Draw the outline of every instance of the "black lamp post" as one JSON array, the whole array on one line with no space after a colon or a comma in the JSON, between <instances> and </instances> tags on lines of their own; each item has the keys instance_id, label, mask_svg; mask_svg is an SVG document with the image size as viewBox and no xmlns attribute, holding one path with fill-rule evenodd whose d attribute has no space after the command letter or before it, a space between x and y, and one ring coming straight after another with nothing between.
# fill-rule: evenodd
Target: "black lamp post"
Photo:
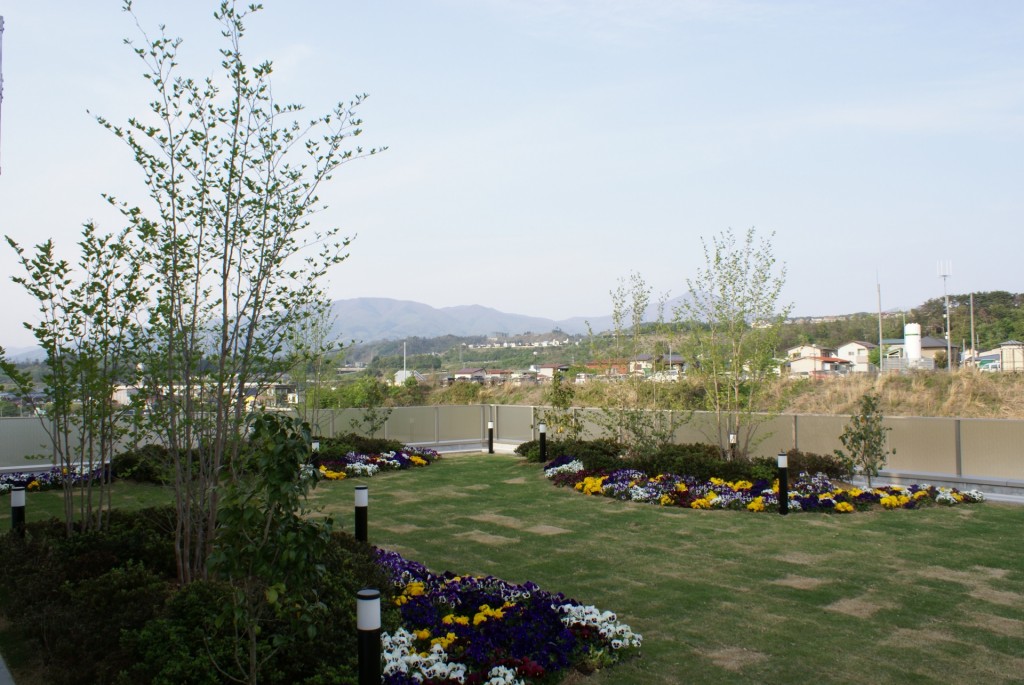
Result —
<instances>
[{"instance_id":1,"label":"black lamp post","mask_svg":"<svg viewBox=\"0 0 1024 685\"><path fill-rule=\"evenodd\" d=\"M368 486L360 485L355 488L354 504L355 534L356 539L365 542L368 540Z\"/></svg>"},{"instance_id":2,"label":"black lamp post","mask_svg":"<svg viewBox=\"0 0 1024 685\"><path fill-rule=\"evenodd\" d=\"M788 515L788 458L786 454L780 452L777 458L779 487L778 497L779 503L779 511L780 515Z\"/></svg>"},{"instance_id":3,"label":"black lamp post","mask_svg":"<svg viewBox=\"0 0 1024 685\"><path fill-rule=\"evenodd\" d=\"M547 462L546 432L547 428L546 423L542 422L538 424L539 435L540 457L540 461L542 464Z\"/></svg>"},{"instance_id":4,"label":"black lamp post","mask_svg":"<svg viewBox=\"0 0 1024 685\"><path fill-rule=\"evenodd\" d=\"M19 535L24 537L25 531L25 488L21 486L11 488L11 517L12 529Z\"/></svg>"},{"instance_id":5,"label":"black lamp post","mask_svg":"<svg viewBox=\"0 0 1024 685\"><path fill-rule=\"evenodd\" d=\"M358 685L380 685L382 673L381 664L381 635L380 592L375 589L362 589L357 592L357 625Z\"/></svg>"}]
</instances>

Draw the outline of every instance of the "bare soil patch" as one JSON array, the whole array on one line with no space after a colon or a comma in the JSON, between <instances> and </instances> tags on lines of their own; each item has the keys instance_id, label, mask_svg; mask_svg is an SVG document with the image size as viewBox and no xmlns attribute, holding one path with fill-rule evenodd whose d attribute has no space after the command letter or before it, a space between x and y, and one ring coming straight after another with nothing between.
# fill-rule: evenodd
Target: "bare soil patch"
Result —
<instances>
[{"instance_id":1,"label":"bare soil patch","mask_svg":"<svg viewBox=\"0 0 1024 685\"><path fill-rule=\"evenodd\" d=\"M387 494L394 499L399 504L403 504L421 501L422 497L418 494L410 491L402 490L394 490Z\"/></svg>"},{"instance_id":2,"label":"bare soil patch","mask_svg":"<svg viewBox=\"0 0 1024 685\"><path fill-rule=\"evenodd\" d=\"M487 513L489 514L481 514L468 517L472 520L485 523L490 523L504 527L515 529L521 529L524 525L522 521L514 517Z\"/></svg>"},{"instance_id":3,"label":"bare soil patch","mask_svg":"<svg viewBox=\"0 0 1024 685\"><path fill-rule=\"evenodd\" d=\"M827 563L830 558L826 555L818 555L801 552L792 552L784 555L773 557L774 559L789 563L801 565L812 566Z\"/></svg>"},{"instance_id":4,"label":"bare soil patch","mask_svg":"<svg viewBox=\"0 0 1024 685\"><path fill-rule=\"evenodd\" d=\"M985 586L980 586L969 592L970 596L981 601L1004 606L1024 608L1024 596L1017 593L1005 591L1001 591Z\"/></svg>"},{"instance_id":5,"label":"bare soil patch","mask_svg":"<svg viewBox=\"0 0 1024 685\"><path fill-rule=\"evenodd\" d=\"M538 525L527 529L526 532L546 536L564 534L573 532L571 530L549 525Z\"/></svg>"},{"instance_id":6,"label":"bare soil patch","mask_svg":"<svg viewBox=\"0 0 1024 685\"><path fill-rule=\"evenodd\" d=\"M970 571L958 571L936 566L930 566L917 571L918 575L927 578L958 583L970 588L968 595L978 600L997 605L1024 608L1024 596L1014 592L998 590L990 586L989 582L1005 578L1010 572L1006 569L978 566L973 567Z\"/></svg>"},{"instance_id":7,"label":"bare soil patch","mask_svg":"<svg viewBox=\"0 0 1024 685\"><path fill-rule=\"evenodd\" d=\"M717 666L733 672L739 672L744 668L753 664L763 661L768 658L765 654L740 647L729 647L723 649L701 652L703 656L709 659Z\"/></svg>"},{"instance_id":8,"label":"bare soil patch","mask_svg":"<svg viewBox=\"0 0 1024 685\"><path fill-rule=\"evenodd\" d=\"M797 589L808 590L814 589L827 582L820 579L790 574L785 577L771 582L771 584L780 585Z\"/></svg>"},{"instance_id":9,"label":"bare soil patch","mask_svg":"<svg viewBox=\"0 0 1024 685\"><path fill-rule=\"evenodd\" d=\"M879 611L881 611L884 607L871 599L869 595L859 597L845 598L824 607L828 610L834 611L858 618L869 618Z\"/></svg>"},{"instance_id":10,"label":"bare soil patch","mask_svg":"<svg viewBox=\"0 0 1024 685\"><path fill-rule=\"evenodd\" d=\"M1024 639L1024 621L988 614L979 614L974 617L973 625L988 631L1011 638Z\"/></svg>"},{"instance_id":11,"label":"bare soil patch","mask_svg":"<svg viewBox=\"0 0 1024 685\"><path fill-rule=\"evenodd\" d=\"M381 529L390 532L398 534L408 534L422 529L422 527L414 524L398 524L400 525L386 526L381 526Z\"/></svg>"},{"instance_id":12,"label":"bare soil patch","mask_svg":"<svg viewBox=\"0 0 1024 685\"><path fill-rule=\"evenodd\" d=\"M920 648L929 648L937 642L950 642L959 643L960 641L954 636L948 633L936 630L924 629L907 629L901 628L894 631L887 642L891 644L896 644L911 649Z\"/></svg>"},{"instance_id":13,"label":"bare soil patch","mask_svg":"<svg viewBox=\"0 0 1024 685\"><path fill-rule=\"evenodd\" d=\"M526 477L516 477L518 478L509 479L502 481L503 483L513 485L526 484Z\"/></svg>"},{"instance_id":14,"label":"bare soil patch","mask_svg":"<svg viewBox=\"0 0 1024 685\"><path fill-rule=\"evenodd\" d=\"M514 538L490 534L478 530L475 530L459 534L455 537L465 538L484 545L499 546L519 543L519 538Z\"/></svg>"}]
</instances>

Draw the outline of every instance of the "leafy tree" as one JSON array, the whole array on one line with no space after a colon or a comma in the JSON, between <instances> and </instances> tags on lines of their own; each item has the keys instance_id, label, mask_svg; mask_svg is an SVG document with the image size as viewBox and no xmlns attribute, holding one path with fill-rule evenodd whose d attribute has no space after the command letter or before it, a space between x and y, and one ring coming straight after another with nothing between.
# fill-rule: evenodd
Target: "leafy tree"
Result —
<instances>
[{"instance_id":1,"label":"leafy tree","mask_svg":"<svg viewBox=\"0 0 1024 685\"><path fill-rule=\"evenodd\" d=\"M254 685L262 679L264 668L277 651L288 647L291 642L316 639L318 622L329 610L318 598L315 590L325 570L320 560L326 554L330 541L331 519L311 520L305 504L309 493L316 485L317 474L310 464L310 433L308 424L300 424L287 417L261 413L252 422L249 444L233 462L223 481L224 493L218 512L220 528L210 559L210 572L231 583L231 601L224 606L219 622L232 627L237 637L233 664L218 664L218 668L233 680ZM261 633L274 634L273 641L261 639ZM272 629L285 624L286 630Z\"/></svg>"},{"instance_id":2,"label":"leafy tree","mask_svg":"<svg viewBox=\"0 0 1024 685\"><path fill-rule=\"evenodd\" d=\"M621 278L616 288L610 292L613 310L612 344L609 350L619 363L633 365L634 371L608 387L607 404L601 407L602 413L598 421L604 430L613 435L624 445L631 456L640 457L651 453L670 439L675 426L665 424L654 403L647 402L646 398L644 373L638 369L638 363L650 339L644 335L644 319L650 303L651 290L640 274L633 272L627 281ZM597 345L592 334L591 339L592 350Z\"/></svg>"},{"instance_id":3,"label":"leafy tree","mask_svg":"<svg viewBox=\"0 0 1024 685\"><path fill-rule=\"evenodd\" d=\"M328 309L318 308L313 311L308 319L308 325L292 334L291 351L292 359L291 378L296 384L296 391L302 399L297 407L303 421L310 423L317 434L321 433L319 422L324 383L331 359L342 350L342 346L329 338L333 322Z\"/></svg>"},{"instance_id":4,"label":"leafy tree","mask_svg":"<svg viewBox=\"0 0 1024 685\"><path fill-rule=\"evenodd\" d=\"M539 412L539 420L545 422L554 439L578 441L584 426L572 407L575 396L575 388L574 384L567 382L563 373L555 371L551 383L544 395L549 408Z\"/></svg>"},{"instance_id":5,"label":"leafy tree","mask_svg":"<svg viewBox=\"0 0 1024 685\"><path fill-rule=\"evenodd\" d=\"M851 475L858 468L866 474L870 488L872 476L877 476L880 468L886 463L888 455L895 454L895 449L886 450L886 433L891 429L882 425L883 417L879 408L880 402L879 394L867 393L861 397L859 404L859 413L852 415L849 423L839 438L845 449L834 451Z\"/></svg>"},{"instance_id":6,"label":"leafy tree","mask_svg":"<svg viewBox=\"0 0 1024 685\"><path fill-rule=\"evenodd\" d=\"M775 356L780 331L791 305L780 306L779 300L785 277L785 265L776 269L776 260L767 239L758 240L753 228L738 239L731 229L713 238L710 244L702 240L706 264L693 279L687 279L689 295L675 312L677 322L688 324L689 333L681 338L681 348L687 363L687 374L703 387L706 406L716 417L717 435L708 436L712 443L717 443L723 455L728 455L728 435L736 434L740 453L745 455L755 443L756 429L767 417L754 413L765 408L766 389L780 370Z\"/></svg>"},{"instance_id":7,"label":"leafy tree","mask_svg":"<svg viewBox=\"0 0 1024 685\"><path fill-rule=\"evenodd\" d=\"M363 409L362 415L357 419L352 419L350 423L353 432L361 432L369 437L373 437L382 430L392 411L390 407L386 405L389 395L388 386L372 375L365 375L355 382L354 386L358 394L357 398L351 406Z\"/></svg>"},{"instance_id":8,"label":"leafy tree","mask_svg":"<svg viewBox=\"0 0 1024 685\"><path fill-rule=\"evenodd\" d=\"M152 429L162 435L171 456L177 513L175 544L181 582L203 577L215 539L220 479L239 455L247 395L277 378L288 366L286 347L290 335L328 306L323 286L329 268L345 259L349 241L335 230L312 231L308 217L321 206L316 192L344 163L376 152L344 149L361 131L355 112L365 95L300 124L301 106L277 103L272 94L269 61L252 67L243 57L244 19L260 5L239 9L232 0L223 0L214 15L227 43L221 51L222 77L196 80L179 74L179 39L142 34L143 45L131 44L154 91L148 115L130 118L124 127L99 116L97 120L130 148L150 193L145 207L109 198L129 222L133 257L151 281L148 319L138 347L144 370L142 382L153 399Z\"/></svg>"},{"instance_id":9,"label":"leafy tree","mask_svg":"<svg viewBox=\"0 0 1024 685\"><path fill-rule=\"evenodd\" d=\"M24 323L46 354L45 386L49 401L47 413L39 418L49 437L55 459L64 474L95 474L77 488L70 477L63 480L65 530L69 536L76 530L101 529L110 507L109 470L103 467L113 456L119 440L128 433L130 415L113 401L115 386L133 376L134 345L141 332L136 316L145 301L139 264L133 259L126 231L103 236L91 222L84 226L77 272L72 264L56 256L53 242L47 239L30 254L9 237L5 238L17 255L25 274L11 277L39 303L39 323ZM32 388L29 378L18 376L17 381L23 395Z\"/></svg>"}]
</instances>

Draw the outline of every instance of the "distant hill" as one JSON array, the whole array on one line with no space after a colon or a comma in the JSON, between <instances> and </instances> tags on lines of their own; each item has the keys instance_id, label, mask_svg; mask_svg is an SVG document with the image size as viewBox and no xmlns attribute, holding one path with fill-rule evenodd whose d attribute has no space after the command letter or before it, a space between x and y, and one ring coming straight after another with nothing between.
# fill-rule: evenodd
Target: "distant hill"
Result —
<instances>
[{"instance_id":1,"label":"distant hill","mask_svg":"<svg viewBox=\"0 0 1024 685\"><path fill-rule=\"evenodd\" d=\"M500 332L512 335L529 332L540 333L557 329L569 334L586 334L588 319L595 332L612 328L612 317L608 315L589 318L581 317L559 320L503 312L479 305L468 305L439 308L416 302L383 298L355 298L334 301L332 307L334 337L344 341L370 342L381 340L395 340L415 336L428 338L448 335L463 336L488 335Z\"/></svg>"}]
</instances>

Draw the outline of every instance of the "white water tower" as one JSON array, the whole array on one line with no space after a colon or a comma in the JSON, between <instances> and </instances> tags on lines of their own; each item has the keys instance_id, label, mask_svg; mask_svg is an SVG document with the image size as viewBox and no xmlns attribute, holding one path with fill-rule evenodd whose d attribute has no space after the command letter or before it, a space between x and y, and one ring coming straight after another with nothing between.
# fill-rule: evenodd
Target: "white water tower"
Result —
<instances>
[{"instance_id":1,"label":"white water tower","mask_svg":"<svg viewBox=\"0 0 1024 685\"><path fill-rule=\"evenodd\" d=\"M904 325L904 348L906 357L912 368L922 358L921 332L921 328L919 324L913 323L909 323Z\"/></svg>"}]
</instances>

